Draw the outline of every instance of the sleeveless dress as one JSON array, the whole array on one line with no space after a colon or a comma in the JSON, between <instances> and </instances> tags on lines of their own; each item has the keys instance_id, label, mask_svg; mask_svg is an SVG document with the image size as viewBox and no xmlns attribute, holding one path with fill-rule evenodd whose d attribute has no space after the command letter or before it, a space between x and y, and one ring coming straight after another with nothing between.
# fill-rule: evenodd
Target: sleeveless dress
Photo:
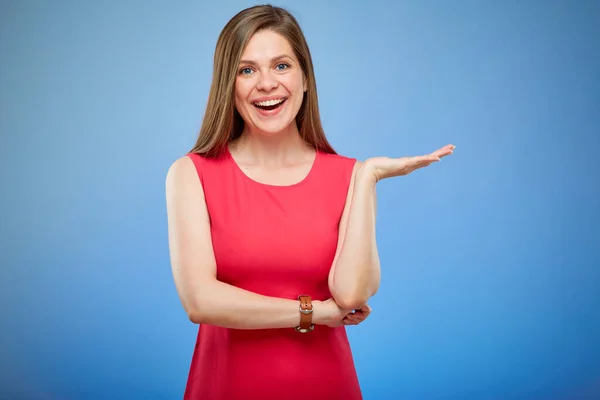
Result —
<instances>
[{"instance_id":1,"label":"sleeveless dress","mask_svg":"<svg viewBox=\"0 0 600 400\"><path fill-rule=\"evenodd\" d=\"M328 275L336 251L340 218L344 208L355 159L318 152L309 174L299 183L287 186L275 186L257 182L245 174L227 151L221 158L211 159L192 153L188 154L194 163L204 190L210 221L218 280L262 295L297 300L298 294L310 294L314 300L326 300L331 297L328 287ZM292 328L280 329L238 330L203 324L199 328L183 400L357 400L362 398L350 346L344 326L335 328L317 325L313 332L302 334Z\"/></svg>"}]
</instances>

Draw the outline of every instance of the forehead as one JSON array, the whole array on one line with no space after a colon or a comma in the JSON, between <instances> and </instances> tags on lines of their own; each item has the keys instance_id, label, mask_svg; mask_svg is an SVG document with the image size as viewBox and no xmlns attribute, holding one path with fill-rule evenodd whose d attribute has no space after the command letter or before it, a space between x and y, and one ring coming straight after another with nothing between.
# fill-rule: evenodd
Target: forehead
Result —
<instances>
[{"instance_id":1,"label":"forehead","mask_svg":"<svg viewBox=\"0 0 600 400\"><path fill-rule=\"evenodd\" d=\"M292 47L286 38L280 34L271 30L263 30L258 32L257 32L251 37L242 54L242 59L247 60L252 60L257 62L270 61L273 57L277 57L281 55L287 55L294 58L294 53Z\"/></svg>"}]
</instances>

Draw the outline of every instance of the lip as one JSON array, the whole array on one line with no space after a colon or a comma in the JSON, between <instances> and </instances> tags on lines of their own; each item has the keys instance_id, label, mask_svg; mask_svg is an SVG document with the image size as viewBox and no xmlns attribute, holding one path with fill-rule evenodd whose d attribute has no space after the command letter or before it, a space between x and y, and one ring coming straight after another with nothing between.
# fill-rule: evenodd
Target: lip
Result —
<instances>
[{"instance_id":1,"label":"lip","mask_svg":"<svg viewBox=\"0 0 600 400\"><path fill-rule=\"evenodd\" d=\"M287 97L283 97L284 101L283 102L280 106L272 110L265 110L253 105L252 107L258 114L259 115L263 117L272 117L277 115L282 112L282 111L287 105ZM271 97L271 98L267 100L280 99L282 98L282 97ZM266 101L264 100L257 100L260 101Z\"/></svg>"}]
</instances>

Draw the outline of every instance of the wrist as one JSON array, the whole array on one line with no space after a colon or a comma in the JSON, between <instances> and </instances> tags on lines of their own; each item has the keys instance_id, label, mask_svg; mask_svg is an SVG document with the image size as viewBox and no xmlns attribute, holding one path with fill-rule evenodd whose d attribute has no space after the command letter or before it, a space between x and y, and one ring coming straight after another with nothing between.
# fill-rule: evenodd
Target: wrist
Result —
<instances>
[{"instance_id":1,"label":"wrist","mask_svg":"<svg viewBox=\"0 0 600 400\"><path fill-rule=\"evenodd\" d=\"M355 179L357 184L375 185L380 179L378 177L376 168L372 166L368 159L367 161L362 162L359 168L357 169Z\"/></svg>"},{"instance_id":2,"label":"wrist","mask_svg":"<svg viewBox=\"0 0 600 400\"><path fill-rule=\"evenodd\" d=\"M326 320L326 309L325 302L317 300L313 300L312 302L313 306L313 324L318 325L323 325Z\"/></svg>"}]
</instances>

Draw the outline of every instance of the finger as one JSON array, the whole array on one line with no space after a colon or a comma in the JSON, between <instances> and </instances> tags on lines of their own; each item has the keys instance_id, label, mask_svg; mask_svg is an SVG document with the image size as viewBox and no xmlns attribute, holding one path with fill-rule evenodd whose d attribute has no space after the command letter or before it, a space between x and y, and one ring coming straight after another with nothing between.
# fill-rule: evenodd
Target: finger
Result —
<instances>
[{"instance_id":1,"label":"finger","mask_svg":"<svg viewBox=\"0 0 600 400\"><path fill-rule=\"evenodd\" d=\"M424 155L420 156L416 156L412 157L411 158L407 163L407 168L413 170L419 168L424 167L434 162L439 161L439 157L438 157L434 155Z\"/></svg>"},{"instance_id":2,"label":"finger","mask_svg":"<svg viewBox=\"0 0 600 400\"><path fill-rule=\"evenodd\" d=\"M429 155L419 156L413 157L413 158L409 164L409 168L412 170L425 167L428 166L432 163L440 161L440 157L436 155L431 154Z\"/></svg>"},{"instance_id":3,"label":"finger","mask_svg":"<svg viewBox=\"0 0 600 400\"><path fill-rule=\"evenodd\" d=\"M422 163L439 161L439 157L436 152L433 153L429 154L415 157L417 162Z\"/></svg>"},{"instance_id":4,"label":"finger","mask_svg":"<svg viewBox=\"0 0 600 400\"><path fill-rule=\"evenodd\" d=\"M359 321L363 321L368 317L368 313L367 312L359 311L355 313L351 318L356 320Z\"/></svg>"},{"instance_id":5,"label":"finger","mask_svg":"<svg viewBox=\"0 0 600 400\"><path fill-rule=\"evenodd\" d=\"M438 150L438 151L432 153L428 155L418 156L414 157L411 161L410 166L411 170L413 170L429 166L430 165L435 162L440 162L441 158L447 155L452 153L451 151L443 152Z\"/></svg>"},{"instance_id":6,"label":"finger","mask_svg":"<svg viewBox=\"0 0 600 400\"><path fill-rule=\"evenodd\" d=\"M363 321L367 318L369 314L368 312L363 312L361 311L356 314L355 315L354 317L356 320Z\"/></svg>"},{"instance_id":7,"label":"finger","mask_svg":"<svg viewBox=\"0 0 600 400\"><path fill-rule=\"evenodd\" d=\"M358 315L358 314L362 312L359 310L353 310L344 317L345 318L349 318L351 319Z\"/></svg>"},{"instance_id":8,"label":"finger","mask_svg":"<svg viewBox=\"0 0 600 400\"><path fill-rule=\"evenodd\" d=\"M430 155L441 158L442 157L452 154L456 146L449 144L431 153L430 154Z\"/></svg>"},{"instance_id":9,"label":"finger","mask_svg":"<svg viewBox=\"0 0 600 400\"><path fill-rule=\"evenodd\" d=\"M446 152L448 151L453 152L456 147L456 146L452 144L448 144L436 150L436 152L440 151L441 152Z\"/></svg>"},{"instance_id":10,"label":"finger","mask_svg":"<svg viewBox=\"0 0 600 400\"><path fill-rule=\"evenodd\" d=\"M360 321L364 319L364 317L361 312L361 314L359 314L358 313L351 316L346 317L348 320L356 322Z\"/></svg>"},{"instance_id":11,"label":"finger","mask_svg":"<svg viewBox=\"0 0 600 400\"><path fill-rule=\"evenodd\" d=\"M369 313L373 310L372 309L368 304L366 304L362 306L360 310L361 311Z\"/></svg>"}]
</instances>

